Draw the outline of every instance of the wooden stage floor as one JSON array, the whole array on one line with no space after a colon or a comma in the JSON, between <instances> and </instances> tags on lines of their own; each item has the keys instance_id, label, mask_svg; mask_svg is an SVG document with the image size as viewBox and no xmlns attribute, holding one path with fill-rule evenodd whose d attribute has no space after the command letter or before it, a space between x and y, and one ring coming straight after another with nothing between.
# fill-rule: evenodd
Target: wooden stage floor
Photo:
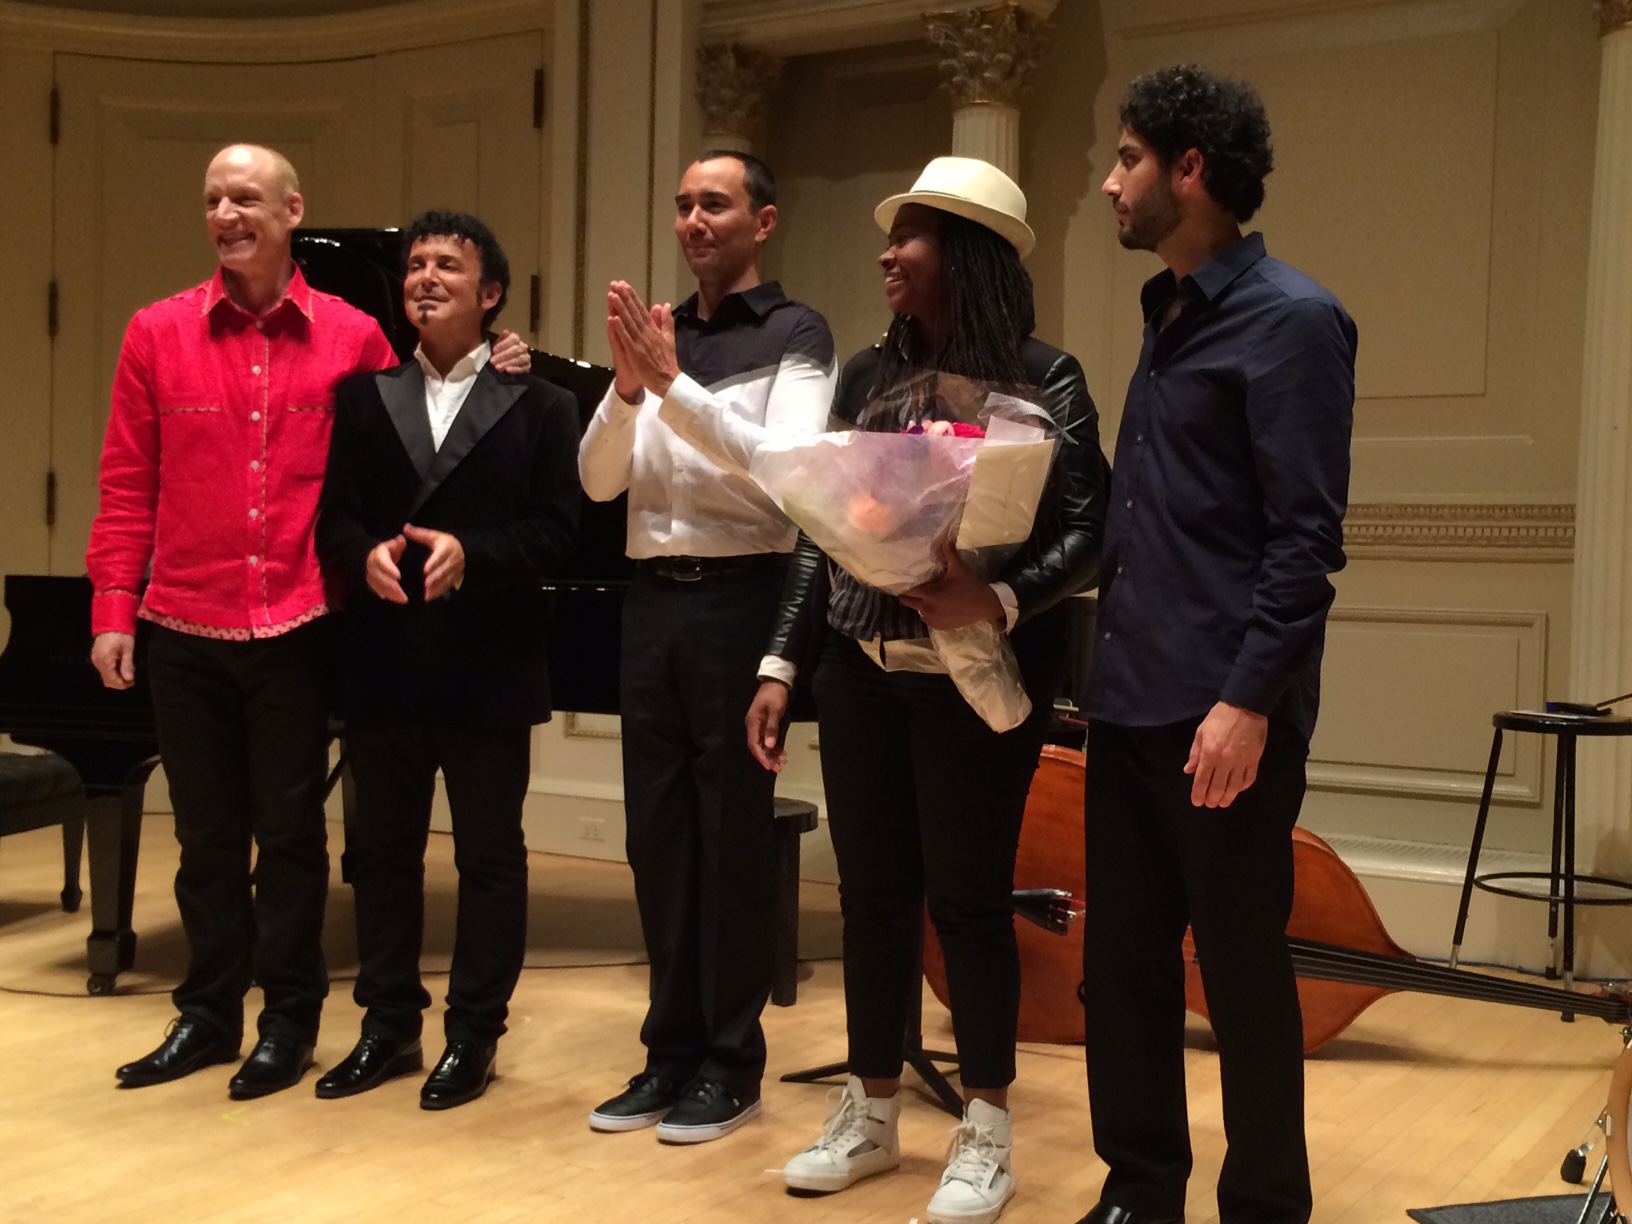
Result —
<instances>
[{"instance_id":1,"label":"wooden stage floor","mask_svg":"<svg viewBox=\"0 0 1632 1224\"><path fill-rule=\"evenodd\" d=\"M55 829L0 840L0 1219L24 1222L331 1222L688 1221L901 1224L921 1215L938 1177L950 1119L915 1093L902 1111L903 1169L833 1197L791 1198L771 1170L817 1135L828 1107L824 1088L767 1082L763 1116L726 1140L693 1148L661 1147L649 1131L604 1137L587 1130L586 1113L639 1068L645 975L628 871L622 865L535 855L529 957L499 1056L500 1079L480 1102L439 1114L417 1109L417 1078L344 1101L316 1101L310 1084L249 1104L226 1099L230 1067L212 1068L170 1086L116 1091L112 1069L156 1045L173 1013L167 995L185 956L169 890L176 854L167 819L147 820L137 903L138 965L113 998L84 995L83 943L90 917L59 912L60 843ZM1402 1222L1407 1207L1564 1192L1558 1161L1591 1127L1620 1047L1617 1031L1593 1020L1564 1024L1554 1015L1454 1000L1398 995L1383 1000L1308 1066L1308 1114L1318 1222ZM1018 1195L1003 1218L1011 1224L1072 1224L1093 1204L1104 1169L1093 1155L1080 1047L1023 1046L1014 1093ZM811 958L796 1007L766 1011L771 1075L844 1056L837 899L831 886L804 885L802 952ZM1187 1055L1196 1156L1188 1220L1216 1220L1212 1188L1223 1152L1217 1064L1204 1026L1193 1021ZM432 837L427 966L446 966L454 883L450 838ZM353 1044L360 1015L338 979L326 1010L317 1063L331 1067ZM331 893L329 959L336 977L354 972L349 891L336 881ZM950 1045L948 1016L926 991L926 1027L931 1045ZM440 1051L440 978L431 978L428 1057Z\"/></svg>"}]
</instances>

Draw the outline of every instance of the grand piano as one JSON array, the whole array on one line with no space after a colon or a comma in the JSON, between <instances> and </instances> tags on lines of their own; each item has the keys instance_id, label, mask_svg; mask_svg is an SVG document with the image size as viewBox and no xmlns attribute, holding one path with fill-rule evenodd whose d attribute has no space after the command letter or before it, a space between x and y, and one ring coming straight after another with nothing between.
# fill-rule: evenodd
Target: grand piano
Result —
<instances>
[{"instance_id":1,"label":"grand piano","mask_svg":"<svg viewBox=\"0 0 1632 1224\"><path fill-rule=\"evenodd\" d=\"M123 691L106 690L89 662L91 588L83 577L6 575L3 596L12 627L0 660L0 729L17 743L45 749L55 757L14 761L27 775L0 795L23 794L31 800L46 790L52 816L12 822L11 832L59 819L66 825L64 909L78 906L79 829L86 831L93 924L88 941L88 990L94 995L112 993L119 974L132 968L136 943L131 918L146 782L159 760L150 700L144 682L144 633L138 628L136 687ZM551 585L549 624L553 696L557 709L588 713L617 713L622 598L632 569L624 553L625 500L584 504L575 558ZM411 356L418 337L401 311L399 235L389 230L315 230L296 234L294 255L311 285L341 297L376 317L401 358ZM584 425L613 377L611 369L535 352L533 372L575 392Z\"/></svg>"}]
</instances>

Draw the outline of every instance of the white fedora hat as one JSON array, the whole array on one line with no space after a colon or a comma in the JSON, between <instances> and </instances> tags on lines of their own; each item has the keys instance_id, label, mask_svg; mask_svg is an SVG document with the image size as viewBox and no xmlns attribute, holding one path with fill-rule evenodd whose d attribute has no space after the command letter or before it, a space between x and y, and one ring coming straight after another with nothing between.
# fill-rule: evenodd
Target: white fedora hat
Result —
<instances>
[{"instance_id":1,"label":"white fedora hat","mask_svg":"<svg viewBox=\"0 0 1632 1224\"><path fill-rule=\"evenodd\" d=\"M909 192L890 196L875 208L875 222L888 234L899 207L913 202L949 212L986 226L1011 243L1023 259L1035 246L1035 235L1026 222L1026 198L1017 184L998 168L983 160L968 157L946 156L933 159L925 168Z\"/></svg>"}]
</instances>

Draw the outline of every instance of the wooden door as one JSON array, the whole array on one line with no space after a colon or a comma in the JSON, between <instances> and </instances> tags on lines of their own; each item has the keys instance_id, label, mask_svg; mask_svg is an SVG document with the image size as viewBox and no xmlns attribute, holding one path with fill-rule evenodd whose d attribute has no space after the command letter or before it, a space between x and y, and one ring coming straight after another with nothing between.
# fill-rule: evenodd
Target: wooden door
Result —
<instances>
[{"instance_id":1,"label":"wooden door","mask_svg":"<svg viewBox=\"0 0 1632 1224\"><path fill-rule=\"evenodd\" d=\"M380 56L377 62L377 93L382 111L381 132L400 136L381 140L382 173L399 192L400 213L390 224L404 224L428 209L448 209L474 214L487 224L508 256L513 277L508 302L496 326L513 330L537 345L543 319L532 311L533 277L542 275L542 169L547 153L541 91L545 49L543 33L535 31Z\"/></svg>"}]
</instances>

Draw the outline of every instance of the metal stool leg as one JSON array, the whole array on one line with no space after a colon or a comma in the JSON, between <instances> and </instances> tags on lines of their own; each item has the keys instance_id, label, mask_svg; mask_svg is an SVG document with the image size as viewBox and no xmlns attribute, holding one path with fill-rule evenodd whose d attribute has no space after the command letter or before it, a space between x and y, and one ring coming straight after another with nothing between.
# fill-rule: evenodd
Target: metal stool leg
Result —
<instances>
[{"instance_id":1,"label":"metal stool leg","mask_svg":"<svg viewBox=\"0 0 1632 1224\"><path fill-rule=\"evenodd\" d=\"M1457 968L1464 936L1480 851L1490 809L1503 739L1503 731L1498 727L1494 732L1491 752L1477 820L1470 848L1467 868L1460 899L1448 967Z\"/></svg>"},{"instance_id":2,"label":"metal stool leg","mask_svg":"<svg viewBox=\"0 0 1632 1224\"><path fill-rule=\"evenodd\" d=\"M1560 736L1560 753L1566 757L1567 791L1565 803L1565 857L1563 881L1564 891L1563 977L1565 991L1573 990L1573 981L1575 938L1575 857L1576 835L1575 811L1576 739L1574 735ZM1573 1013L1565 1013L1565 1020L1573 1020Z\"/></svg>"},{"instance_id":3,"label":"metal stool leg","mask_svg":"<svg viewBox=\"0 0 1632 1224\"><path fill-rule=\"evenodd\" d=\"M1566 742L1571 738L1561 733L1558 738L1555 761L1554 802L1548 900L1548 921L1549 961L1546 968L1546 978L1558 979L1561 962L1558 938L1559 902L1562 896L1562 848L1565 826L1565 812L1570 790Z\"/></svg>"}]
</instances>

